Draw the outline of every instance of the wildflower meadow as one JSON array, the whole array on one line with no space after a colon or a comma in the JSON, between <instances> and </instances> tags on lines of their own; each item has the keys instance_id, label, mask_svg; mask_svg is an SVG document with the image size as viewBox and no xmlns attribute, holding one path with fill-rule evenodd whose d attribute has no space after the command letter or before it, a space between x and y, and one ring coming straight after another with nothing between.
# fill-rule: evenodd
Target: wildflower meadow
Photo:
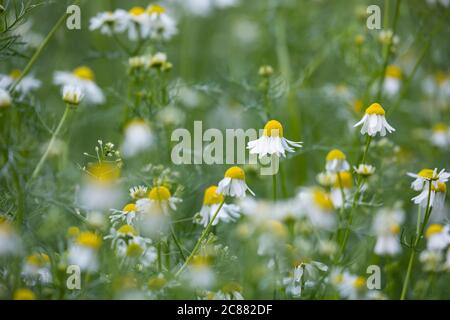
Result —
<instances>
[{"instance_id":1,"label":"wildflower meadow","mask_svg":"<svg viewBox=\"0 0 450 320\"><path fill-rule=\"evenodd\" d=\"M23 0L0 0L0 300L129 299L162 300L292 300L363 300L450 299L450 211L446 195L450 177L450 0L128 0L77 1Z\"/></svg>"}]
</instances>

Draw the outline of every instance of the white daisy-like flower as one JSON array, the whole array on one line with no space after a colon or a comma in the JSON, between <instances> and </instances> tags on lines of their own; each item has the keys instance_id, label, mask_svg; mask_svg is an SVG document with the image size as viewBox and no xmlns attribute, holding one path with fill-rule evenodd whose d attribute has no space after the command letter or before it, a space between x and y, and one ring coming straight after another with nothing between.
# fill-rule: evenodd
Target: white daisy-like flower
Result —
<instances>
[{"instance_id":1,"label":"white daisy-like flower","mask_svg":"<svg viewBox=\"0 0 450 320\"><path fill-rule=\"evenodd\" d=\"M383 88L385 93L386 92L389 96L393 96L396 95L399 91L401 86L402 72L400 68L398 66L394 65L389 65L386 69L384 83Z\"/></svg>"},{"instance_id":2,"label":"white daisy-like flower","mask_svg":"<svg viewBox=\"0 0 450 320\"><path fill-rule=\"evenodd\" d=\"M37 281L44 284L52 282L52 276L50 268L50 264L49 255L41 253L37 253L31 255L27 257L22 270L22 275L31 280L31 284L35 284L36 280Z\"/></svg>"},{"instance_id":3,"label":"white daisy-like flower","mask_svg":"<svg viewBox=\"0 0 450 320\"><path fill-rule=\"evenodd\" d=\"M217 186L211 186L205 190L204 196L203 205L200 211L201 220L198 222L205 227L207 226L213 217L217 210L224 200L224 196L217 193ZM223 203L223 204L216 217L212 224L213 226L218 224L220 220L225 223L232 222L240 217L240 208L236 205Z\"/></svg>"},{"instance_id":4,"label":"white daisy-like flower","mask_svg":"<svg viewBox=\"0 0 450 320\"><path fill-rule=\"evenodd\" d=\"M135 200L143 198L147 195L148 189L146 186L138 185L140 186L135 186L129 189L129 194L131 198Z\"/></svg>"},{"instance_id":5,"label":"white daisy-like flower","mask_svg":"<svg viewBox=\"0 0 450 320\"><path fill-rule=\"evenodd\" d=\"M346 160L346 156L345 155L341 150L337 149L333 149L327 154L326 159L326 170L329 172L334 173L338 173L343 171L347 171L351 168L349 164Z\"/></svg>"},{"instance_id":6,"label":"white daisy-like flower","mask_svg":"<svg viewBox=\"0 0 450 320\"><path fill-rule=\"evenodd\" d=\"M334 185L336 181L337 178L335 173L331 173L331 172L326 171L320 173L316 176L316 180L321 186L326 187L330 187Z\"/></svg>"},{"instance_id":7,"label":"white daisy-like flower","mask_svg":"<svg viewBox=\"0 0 450 320\"><path fill-rule=\"evenodd\" d=\"M93 31L96 30L100 30L100 33L111 36L114 33L122 33L125 29L125 24L121 23L127 13L123 10L117 10L113 12L100 12L95 16L90 19L89 31Z\"/></svg>"},{"instance_id":8,"label":"white daisy-like flower","mask_svg":"<svg viewBox=\"0 0 450 320\"><path fill-rule=\"evenodd\" d=\"M124 157L132 157L148 149L152 146L154 139L153 134L147 122L141 119L135 119L127 123L125 127L124 140L121 148Z\"/></svg>"},{"instance_id":9,"label":"white daisy-like flower","mask_svg":"<svg viewBox=\"0 0 450 320\"><path fill-rule=\"evenodd\" d=\"M74 85L65 85L62 90L62 95L63 101L71 105L77 106L75 105L77 105L81 102L84 97L84 93L82 91L80 87L72 86Z\"/></svg>"},{"instance_id":10,"label":"white daisy-like flower","mask_svg":"<svg viewBox=\"0 0 450 320\"><path fill-rule=\"evenodd\" d=\"M431 182L437 189L439 183L446 183L450 177L450 173L443 169L438 173L437 168L432 169L424 168L417 174L409 172L408 171L407 175L415 179L411 184L411 188L416 191L420 191L424 189L429 189L429 184L426 182Z\"/></svg>"},{"instance_id":11,"label":"white daisy-like flower","mask_svg":"<svg viewBox=\"0 0 450 320\"><path fill-rule=\"evenodd\" d=\"M93 272L97 271L99 266L98 255L98 251L100 247L102 242L99 236L92 232L83 232L78 235L75 242L71 243L68 250L68 263L79 266L81 270L89 272Z\"/></svg>"},{"instance_id":12,"label":"white daisy-like flower","mask_svg":"<svg viewBox=\"0 0 450 320\"><path fill-rule=\"evenodd\" d=\"M149 16L149 23L150 27L148 36L153 39L158 39L163 38L161 39L167 40L171 38L177 34L177 29L175 20L167 14L165 8L159 5L150 5L146 11Z\"/></svg>"},{"instance_id":13,"label":"white daisy-like flower","mask_svg":"<svg viewBox=\"0 0 450 320\"><path fill-rule=\"evenodd\" d=\"M193 288L201 288L205 289L210 288L214 284L216 280L216 276L214 271L211 267L211 263L209 257L197 255L192 259L187 268L187 272L183 274L183 279Z\"/></svg>"},{"instance_id":14,"label":"white daisy-like flower","mask_svg":"<svg viewBox=\"0 0 450 320\"><path fill-rule=\"evenodd\" d=\"M279 121L275 120L271 120L266 123L264 129L263 134L259 139L248 142L247 149L250 149L250 154L258 154L260 159L261 158L267 155L276 155L285 157L285 152L294 152L294 147L302 147L301 142L295 142L288 140L283 137L283 127Z\"/></svg>"},{"instance_id":15,"label":"white daisy-like flower","mask_svg":"<svg viewBox=\"0 0 450 320\"><path fill-rule=\"evenodd\" d=\"M283 284L285 287L286 293L295 297L300 297L302 292L302 282L304 282L305 286L309 286L314 284L313 280L316 276L319 270L320 271L324 272L328 271L328 267L324 264L320 262L314 261L307 262L303 262L298 264L290 274L290 275L282 280ZM301 279L306 278L303 280Z\"/></svg>"},{"instance_id":16,"label":"white daisy-like flower","mask_svg":"<svg viewBox=\"0 0 450 320\"><path fill-rule=\"evenodd\" d=\"M169 209L176 210L176 205L182 201L182 199L173 196L168 188L164 186L158 186L152 188L148 193L147 197L137 200L136 205L138 212L147 213L153 213L155 210L160 209L167 214Z\"/></svg>"},{"instance_id":17,"label":"white daisy-like flower","mask_svg":"<svg viewBox=\"0 0 450 320\"><path fill-rule=\"evenodd\" d=\"M247 189L252 195L255 195L253 191L249 188L245 181L245 174L244 170L237 166L233 166L226 171L222 180L218 183L217 193L222 194L226 196L237 197L245 197Z\"/></svg>"},{"instance_id":18,"label":"white daisy-like flower","mask_svg":"<svg viewBox=\"0 0 450 320\"><path fill-rule=\"evenodd\" d=\"M119 210L111 209L112 213L109 217L110 220L113 226L117 225L118 223L122 223L124 222L129 225L134 225L135 220L138 215L137 214L137 209L135 204L134 203L130 203L126 205L125 205L123 209Z\"/></svg>"},{"instance_id":19,"label":"white daisy-like flower","mask_svg":"<svg viewBox=\"0 0 450 320\"><path fill-rule=\"evenodd\" d=\"M338 290L341 297L346 298L352 300L363 298L367 288L366 280L362 277L353 275L346 271L342 272L336 270L331 273L331 282Z\"/></svg>"},{"instance_id":20,"label":"white daisy-like flower","mask_svg":"<svg viewBox=\"0 0 450 320\"><path fill-rule=\"evenodd\" d=\"M337 177L335 182L331 189L330 193L331 199L333 203L336 208L341 208L344 202L347 207L351 203L346 203L351 192L351 188L353 187L353 178L351 172L347 171L343 171L336 174ZM342 194L344 194L344 200Z\"/></svg>"},{"instance_id":21,"label":"white daisy-like flower","mask_svg":"<svg viewBox=\"0 0 450 320\"><path fill-rule=\"evenodd\" d=\"M10 95L8 91L2 88L0 88L0 109L10 107L12 104L12 100Z\"/></svg>"},{"instance_id":22,"label":"white daisy-like flower","mask_svg":"<svg viewBox=\"0 0 450 320\"><path fill-rule=\"evenodd\" d=\"M396 131L393 127L389 125L385 118L385 111L381 105L377 103L374 103L366 109L365 114L361 120L353 126L356 127L362 125L361 131L360 131L363 135L367 133L370 136L376 136L377 132L381 136L385 136L387 132L390 133Z\"/></svg>"},{"instance_id":23,"label":"white daisy-like flower","mask_svg":"<svg viewBox=\"0 0 450 320\"><path fill-rule=\"evenodd\" d=\"M335 206L331 198L330 194L319 188L314 188L310 189L305 189L301 191L298 195L299 202L302 206L306 213L313 226L322 229L329 230L334 228L336 224Z\"/></svg>"},{"instance_id":24,"label":"white daisy-like flower","mask_svg":"<svg viewBox=\"0 0 450 320\"><path fill-rule=\"evenodd\" d=\"M412 198L412 201L417 204L423 208L426 208L428 203L428 197L430 198L429 205L436 209L440 209L444 207L445 199L447 188L445 183L438 182L436 188L433 183L430 191L428 187L424 188L420 194ZM431 182L427 182L427 184Z\"/></svg>"},{"instance_id":25,"label":"white daisy-like flower","mask_svg":"<svg viewBox=\"0 0 450 320\"><path fill-rule=\"evenodd\" d=\"M450 129L446 124L442 123L438 123L433 126L433 127L431 131L431 134L429 138L431 143L436 146L443 149L447 149L450 145Z\"/></svg>"},{"instance_id":26,"label":"white daisy-like flower","mask_svg":"<svg viewBox=\"0 0 450 320\"><path fill-rule=\"evenodd\" d=\"M93 72L89 67L85 66L80 66L71 72L63 71L59 71L55 72L54 77L54 84L62 86L72 86L80 88L84 96L87 103L95 105L104 103L105 99L104 95L102 91L95 82L95 76Z\"/></svg>"},{"instance_id":27,"label":"white daisy-like flower","mask_svg":"<svg viewBox=\"0 0 450 320\"><path fill-rule=\"evenodd\" d=\"M31 75L26 75L21 81L15 88L15 91L19 93L20 97L22 98L27 95L33 91L35 91L41 87L41 81L35 78ZM0 88L5 90L10 88L19 78L23 71L16 69L9 74L0 74Z\"/></svg>"},{"instance_id":28,"label":"white daisy-like flower","mask_svg":"<svg viewBox=\"0 0 450 320\"><path fill-rule=\"evenodd\" d=\"M450 244L450 225L432 224L428 228L425 234L427 241L427 250L438 251L446 249Z\"/></svg>"},{"instance_id":29,"label":"white daisy-like flower","mask_svg":"<svg viewBox=\"0 0 450 320\"><path fill-rule=\"evenodd\" d=\"M136 69L145 68L149 67L152 55L142 55L140 56L138 56L130 57L128 61L129 67L132 69Z\"/></svg>"},{"instance_id":30,"label":"white daisy-like flower","mask_svg":"<svg viewBox=\"0 0 450 320\"><path fill-rule=\"evenodd\" d=\"M404 220L404 212L399 209L380 209L377 213L374 219L373 226L373 230L377 238L375 246L374 251L377 255L388 255L392 256L397 254L401 252L401 246L399 238L400 227Z\"/></svg>"},{"instance_id":31,"label":"white daisy-like flower","mask_svg":"<svg viewBox=\"0 0 450 320\"><path fill-rule=\"evenodd\" d=\"M128 37L131 41L135 41L146 38L149 35L150 31L149 15L147 13L145 8L138 6L136 6L127 11L121 9L115 10L120 16L118 23L121 28L128 31Z\"/></svg>"},{"instance_id":32,"label":"white daisy-like flower","mask_svg":"<svg viewBox=\"0 0 450 320\"><path fill-rule=\"evenodd\" d=\"M353 167L355 172L359 175L366 177L372 176L375 172L376 168L374 166L366 164L359 164L358 167Z\"/></svg>"},{"instance_id":33,"label":"white daisy-like flower","mask_svg":"<svg viewBox=\"0 0 450 320\"><path fill-rule=\"evenodd\" d=\"M110 239L112 240L112 247L115 247L117 243L120 239L131 239L139 235L136 229L131 225L127 224L122 224L118 229L114 228L111 228L109 234L104 237L105 240Z\"/></svg>"},{"instance_id":34,"label":"white daisy-like flower","mask_svg":"<svg viewBox=\"0 0 450 320\"><path fill-rule=\"evenodd\" d=\"M398 36L396 35L394 35L393 31L389 29L385 30L381 30L379 33L378 40L383 44L387 45L392 44L390 45L396 46L399 42L400 40Z\"/></svg>"},{"instance_id":35,"label":"white daisy-like flower","mask_svg":"<svg viewBox=\"0 0 450 320\"><path fill-rule=\"evenodd\" d=\"M425 250L420 253L419 257L419 261L423 264L423 270L427 272L438 272L442 271L445 267L444 256L442 252L437 250Z\"/></svg>"},{"instance_id":36,"label":"white daisy-like flower","mask_svg":"<svg viewBox=\"0 0 450 320\"><path fill-rule=\"evenodd\" d=\"M21 250L21 243L20 238L15 230L9 222L3 221L0 220L0 257L11 255L18 255Z\"/></svg>"}]
</instances>

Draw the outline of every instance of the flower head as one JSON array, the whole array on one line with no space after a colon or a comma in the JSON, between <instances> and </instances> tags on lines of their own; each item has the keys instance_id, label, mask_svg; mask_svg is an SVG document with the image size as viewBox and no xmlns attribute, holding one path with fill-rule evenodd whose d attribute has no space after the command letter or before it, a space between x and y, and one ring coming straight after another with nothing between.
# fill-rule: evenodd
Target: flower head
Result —
<instances>
[{"instance_id":1,"label":"flower head","mask_svg":"<svg viewBox=\"0 0 450 320\"><path fill-rule=\"evenodd\" d=\"M333 173L337 173L343 171L348 171L350 167L349 163L346 161L346 157L344 153L338 149L333 149L327 154L326 159L326 170Z\"/></svg>"},{"instance_id":2,"label":"flower head","mask_svg":"<svg viewBox=\"0 0 450 320\"><path fill-rule=\"evenodd\" d=\"M198 222L206 227L214 216L220 206L220 209L215 219L211 225L215 225L222 221L226 223L236 220L240 215L240 211L239 207L233 204L228 204L224 203L224 195L217 192L218 187L213 185L207 188L204 193L203 204L199 214L201 218Z\"/></svg>"},{"instance_id":3,"label":"flower head","mask_svg":"<svg viewBox=\"0 0 450 320\"><path fill-rule=\"evenodd\" d=\"M375 136L378 132L381 136L385 136L387 132L390 133L395 131L395 129L389 125L385 118L385 111L381 105L377 103L374 103L366 109L365 114L361 120L353 126L356 127L362 125L361 132L363 135L367 133L370 136Z\"/></svg>"},{"instance_id":4,"label":"flower head","mask_svg":"<svg viewBox=\"0 0 450 320\"><path fill-rule=\"evenodd\" d=\"M1 88L0 89L0 109L10 107L12 103L12 100L10 95L9 92Z\"/></svg>"},{"instance_id":5,"label":"flower head","mask_svg":"<svg viewBox=\"0 0 450 320\"><path fill-rule=\"evenodd\" d=\"M247 190L254 195L253 191L248 187L245 181L245 174L244 170L239 167L235 166L230 168L225 172L224 177L219 183L217 190L217 193L234 197L244 197Z\"/></svg>"},{"instance_id":6,"label":"flower head","mask_svg":"<svg viewBox=\"0 0 450 320\"><path fill-rule=\"evenodd\" d=\"M70 105L76 106L80 103L84 96L82 90L78 87L70 85L64 85L62 92L63 100Z\"/></svg>"}]
</instances>

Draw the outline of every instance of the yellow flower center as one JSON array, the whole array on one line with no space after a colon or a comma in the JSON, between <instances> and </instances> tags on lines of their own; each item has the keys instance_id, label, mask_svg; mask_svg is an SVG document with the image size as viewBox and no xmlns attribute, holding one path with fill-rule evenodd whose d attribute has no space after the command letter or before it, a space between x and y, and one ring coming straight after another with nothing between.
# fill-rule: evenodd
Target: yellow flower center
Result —
<instances>
[{"instance_id":1,"label":"yellow flower center","mask_svg":"<svg viewBox=\"0 0 450 320\"><path fill-rule=\"evenodd\" d=\"M165 8L159 5L152 5L148 7L147 12L150 14L161 14L166 12Z\"/></svg>"},{"instance_id":2,"label":"yellow flower center","mask_svg":"<svg viewBox=\"0 0 450 320\"><path fill-rule=\"evenodd\" d=\"M73 70L73 75L81 79L86 80L94 81L95 77L94 73L93 72L89 67L85 66L81 66Z\"/></svg>"},{"instance_id":3,"label":"yellow flower center","mask_svg":"<svg viewBox=\"0 0 450 320\"><path fill-rule=\"evenodd\" d=\"M426 238L428 238L435 234L441 233L444 227L440 224L431 224L428 228L426 232Z\"/></svg>"},{"instance_id":4,"label":"yellow flower center","mask_svg":"<svg viewBox=\"0 0 450 320\"><path fill-rule=\"evenodd\" d=\"M94 164L90 164L88 169L89 175L93 178L98 182L106 183L110 183L118 179L120 175L120 170L118 167L108 163L96 163Z\"/></svg>"},{"instance_id":5,"label":"yellow flower center","mask_svg":"<svg viewBox=\"0 0 450 320\"><path fill-rule=\"evenodd\" d=\"M390 77L400 79L402 75L402 71L401 70L398 66L394 65L389 65L386 69L385 75L388 77Z\"/></svg>"},{"instance_id":6,"label":"yellow flower center","mask_svg":"<svg viewBox=\"0 0 450 320\"><path fill-rule=\"evenodd\" d=\"M39 253L35 254L28 256L26 260L28 264L30 264L34 265L38 267L42 267L47 264L48 264L50 260L48 255L43 253Z\"/></svg>"},{"instance_id":7,"label":"yellow flower center","mask_svg":"<svg viewBox=\"0 0 450 320\"><path fill-rule=\"evenodd\" d=\"M438 123L433 126L432 131L436 133L444 133L448 131L448 126L446 124L442 123Z\"/></svg>"},{"instance_id":8,"label":"yellow flower center","mask_svg":"<svg viewBox=\"0 0 450 320\"><path fill-rule=\"evenodd\" d=\"M343 282L344 278L343 274L339 274L335 276L334 280L336 284L341 284Z\"/></svg>"},{"instance_id":9,"label":"yellow flower center","mask_svg":"<svg viewBox=\"0 0 450 320\"><path fill-rule=\"evenodd\" d=\"M18 69L15 69L11 71L9 75L9 76L15 80L16 80L21 76L22 72L22 71Z\"/></svg>"},{"instance_id":10,"label":"yellow flower center","mask_svg":"<svg viewBox=\"0 0 450 320\"><path fill-rule=\"evenodd\" d=\"M143 249L139 244L135 243L132 243L128 245L126 255L131 257L135 257L139 256L143 253Z\"/></svg>"},{"instance_id":11,"label":"yellow flower center","mask_svg":"<svg viewBox=\"0 0 450 320\"><path fill-rule=\"evenodd\" d=\"M126 224L122 226L117 230L118 233L126 235L137 235L137 233L135 229L131 226L127 224Z\"/></svg>"},{"instance_id":12,"label":"yellow flower center","mask_svg":"<svg viewBox=\"0 0 450 320\"><path fill-rule=\"evenodd\" d=\"M385 115L385 111L382 106L378 103L373 103L373 104L369 106L366 110L366 114L373 115Z\"/></svg>"},{"instance_id":13,"label":"yellow flower center","mask_svg":"<svg viewBox=\"0 0 450 320\"><path fill-rule=\"evenodd\" d=\"M35 300L36 298L35 294L31 291L32 290L21 288L23 289L18 289L14 292L13 297L14 300Z\"/></svg>"},{"instance_id":14,"label":"yellow flower center","mask_svg":"<svg viewBox=\"0 0 450 320\"><path fill-rule=\"evenodd\" d=\"M264 135L269 137L272 136L279 137L283 137L283 127L279 121L275 120L271 120L267 122L264 128Z\"/></svg>"},{"instance_id":15,"label":"yellow flower center","mask_svg":"<svg viewBox=\"0 0 450 320\"><path fill-rule=\"evenodd\" d=\"M340 150L338 149L333 149L328 153L326 157L326 161L339 160L345 160L346 158L345 154Z\"/></svg>"},{"instance_id":16,"label":"yellow flower center","mask_svg":"<svg viewBox=\"0 0 450 320\"><path fill-rule=\"evenodd\" d=\"M364 278L362 277L358 277L354 280L353 285L356 289L362 289L366 284L366 282Z\"/></svg>"},{"instance_id":17,"label":"yellow flower center","mask_svg":"<svg viewBox=\"0 0 450 320\"><path fill-rule=\"evenodd\" d=\"M194 256L191 262L191 265L195 267L205 267L209 265L211 259L207 256L195 255L197 256Z\"/></svg>"},{"instance_id":18,"label":"yellow flower center","mask_svg":"<svg viewBox=\"0 0 450 320\"><path fill-rule=\"evenodd\" d=\"M334 207L333 203L329 195L323 191L321 190L315 190L313 193L313 199L316 204L321 208L325 210L332 210Z\"/></svg>"},{"instance_id":19,"label":"yellow flower center","mask_svg":"<svg viewBox=\"0 0 450 320\"><path fill-rule=\"evenodd\" d=\"M434 170L430 169L423 169L418 173L418 177L419 176L423 178L429 179L433 179L434 174Z\"/></svg>"},{"instance_id":20,"label":"yellow flower center","mask_svg":"<svg viewBox=\"0 0 450 320\"><path fill-rule=\"evenodd\" d=\"M441 71L438 71L435 75L436 82L440 85L441 85L447 80L447 76L445 72Z\"/></svg>"},{"instance_id":21,"label":"yellow flower center","mask_svg":"<svg viewBox=\"0 0 450 320\"><path fill-rule=\"evenodd\" d=\"M167 282L165 278L161 276L157 276L149 279L148 284L149 288L154 290L158 290L162 288L163 288L166 283Z\"/></svg>"},{"instance_id":22,"label":"yellow flower center","mask_svg":"<svg viewBox=\"0 0 450 320\"><path fill-rule=\"evenodd\" d=\"M400 225L398 224L395 224L391 225L389 229L392 234L399 234L400 230Z\"/></svg>"},{"instance_id":23,"label":"yellow flower center","mask_svg":"<svg viewBox=\"0 0 450 320\"><path fill-rule=\"evenodd\" d=\"M72 226L67 229L67 235L72 238L77 237L80 233L80 232L79 228L75 226Z\"/></svg>"},{"instance_id":24,"label":"yellow flower center","mask_svg":"<svg viewBox=\"0 0 450 320\"><path fill-rule=\"evenodd\" d=\"M234 179L245 180L245 172L240 167L234 166L233 166L226 171L224 177Z\"/></svg>"},{"instance_id":25,"label":"yellow flower center","mask_svg":"<svg viewBox=\"0 0 450 320\"><path fill-rule=\"evenodd\" d=\"M447 189L446 184L441 182L438 182L436 188L432 183L432 191L443 193L446 193Z\"/></svg>"},{"instance_id":26,"label":"yellow flower center","mask_svg":"<svg viewBox=\"0 0 450 320\"><path fill-rule=\"evenodd\" d=\"M129 10L129 14L133 16L139 16L144 13L145 13L145 9L142 7L137 6L135 7L134 7Z\"/></svg>"},{"instance_id":27,"label":"yellow flower center","mask_svg":"<svg viewBox=\"0 0 450 320\"><path fill-rule=\"evenodd\" d=\"M353 186L353 182L352 175L350 172L346 171L347 172L341 172L339 173L340 177L340 179L343 188L350 188ZM339 179L336 179L334 187L339 188L340 188Z\"/></svg>"},{"instance_id":28,"label":"yellow flower center","mask_svg":"<svg viewBox=\"0 0 450 320\"><path fill-rule=\"evenodd\" d=\"M224 199L224 197L222 194L218 194L217 191L217 186L211 186L205 190L203 204L206 205L212 205L221 203Z\"/></svg>"},{"instance_id":29,"label":"yellow flower center","mask_svg":"<svg viewBox=\"0 0 450 320\"><path fill-rule=\"evenodd\" d=\"M130 204L125 205L123 209L121 210L126 214L130 212L135 211L136 211L136 205L133 203L128 203Z\"/></svg>"},{"instance_id":30,"label":"yellow flower center","mask_svg":"<svg viewBox=\"0 0 450 320\"><path fill-rule=\"evenodd\" d=\"M168 188L164 186L159 186L151 189L148 195L148 196L151 200L158 201L167 201L171 198L171 194Z\"/></svg>"},{"instance_id":31,"label":"yellow flower center","mask_svg":"<svg viewBox=\"0 0 450 320\"><path fill-rule=\"evenodd\" d=\"M88 247L95 249L98 249L101 245L102 240L99 236L92 232L82 232L78 237L76 242L80 245Z\"/></svg>"}]
</instances>

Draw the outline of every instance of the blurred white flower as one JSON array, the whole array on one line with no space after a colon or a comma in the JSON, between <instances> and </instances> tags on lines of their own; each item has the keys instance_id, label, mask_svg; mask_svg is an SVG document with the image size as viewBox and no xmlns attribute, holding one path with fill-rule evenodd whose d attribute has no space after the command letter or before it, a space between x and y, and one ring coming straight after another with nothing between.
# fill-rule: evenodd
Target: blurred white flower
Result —
<instances>
[{"instance_id":1,"label":"blurred white flower","mask_svg":"<svg viewBox=\"0 0 450 320\"><path fill-rule=\"evenodd\" d=\"M401 252L401 247L399 235L400 227L404 220L404 212L400 209L382 209L377 212L374 220L372 228L377 238L375 246L374 251L377 255L395 255Z\"/></svg>"},{"instance_id":2,"label":"blurred white flower","mask_svg":"<svg viewBox=\"0 0 450 320\"><path fill-rule=\"evenodd\" d=\"M101 245L101 238L93 232L81 232L78 236L74 242L69 244L68 255L68 263L72 265L78 265L82 271L93 272L97 271L99 266L98 255L98 251Z\"/></svg>"},{"instance_id":3,"label":"blurred white flower","mask_svg":"<svg viewBox=\"0 0 450 320\"><path fill-rule=\"evenodd\" d=\"M41 87L41 81L35 78L31 75L26 75L21 81L15 88L15 91L18 92L21 98L25 97L27 95L33 91L35 91ZM11 88L12 85L18 80L22 73L22 70L15 69L9 74L0 74L0 88L5 90Z\"/></svg>"},{"instance_id":4,"label":"blurred white flower","mask_svg":"<svg viewBox=\"0 0 450 320\"><path fill-rule=\"evenodd\" d=\"M448 149L450 146L450 129L446 124L442 123L438 123L433 126L433 127L429 138L431 143L436 146L443 149Z\"/></svg>"},{"instance_id":5,"label":"blurred white flower","mask_svg":"<svg viewBox=\"0 0 450 320\"><path fill-rule=\"evenodd\" d=\"M0 88L0 109L10 107L12 103L12 100L10 95L8 91L2 88Z\"/></svg>"},{"instance_id":6,"label":"blurred white flower","mask_svg":"<svg viewBox=\"0 0 450 320\"><path fill-rule=\"evenodd\" d=\"M132 157L148 149L152 146L154 139L153 134L148 124L144 120L136 119L129 122L125 127L124 140L122 146L122 154L126 157Z\"/></svg>"},{"instance_id":7,"label":"blurred white flower","mask_svg":"<svg viewBox=\"0 0 450 320\"><path fill-rule=\"evenodd\" d=\"M434 251L440 251L447 248L450 244L450 225L431 224L428 228L425 234L427 241L427 249Z\"/></svg>"},{"instance_id":8,"label":"blurred white flower","mask_svg":"<svg viewBox=\"0 0 450 320\"><path fill-rule=\"evenodd\" d=\"M19 237L15 230L9 222L0 220L0 257L10 255L18 255L21 250L21 242Z\"/></svg>"},{"instance_id":9,"label":"blurred white flower","mask_svg":"<svg viewBox=\"0 0 450 320\"><path fill-rule=\"evenodd\" d=\"M22 270L22 275L26 277L29 281L32 286L37 282L44 284L51 283L52 281L52 276L50 267L50 262L49 258L47 254L40 253L36 253L31 255L27 257Z\"/></svg>"},{"instance_id":10,"label":"blurred white flower","mask_svg":"<svg viewBox=\"0 0 450 320\"><path fill-rule=\"evenodd\" d=\"M346 160L346 156L345 155L341 150L337 149L333 149L327 154L326 159L326 169L327 171L332 173L336 173L344 171L348 171L350 169L350 165L349 164Z\"/></svg>"},{"instance_id":11,"label":"blurred white flower","mask_svg":"<svg viewBox=\"0 0 450 320\"><path fill-rule=\"evenodd\" d=\"M71 105L78 105L82 100L84 96L84 94L81 89L82 88L71 85L64 85L62 91L62 97L64 101L65 102Z\"/></svg>"},{"instance_id":12,"label":"blurred white flower","mask_svg":"<svg viewBox=\"0 0 450 320\"><path fill-rule=\"evenodd\" d=\"M396 131L393 127L389 125L385 118L385 111L379 103L374 103L366 109L365 114L361 120L353 126L356 127L362 125L361 132L362 136L367 133L370 136L375 136L378 132L382 137L386 135L387 131L389 133Z\"/></svg>"},{"instance_id":13,"label":"blurred white flower","mask_svg":"<svg viewBox=\"0 0 450 320\"><path fill-rule=\"evenodd\" d=\"M205 190L204 196L203 205L200 211L200 215L201 219L199 223L206 227L209 223L218 209L221 204L224 200L224 196L217 193L217 186L211 186ZM216 217L212 224L213 226L218 224L220 220L225 223L232 222L240 217L240 208L236 205L223 203L223 204Z\"/></svg>"},{"instance_id":14,"label":"blurred white flower","mask_svg":"<svg viewBox=\"0 0 450 320\"><path fill-rule=\"evenodd\" d=\"M235 166L230 168L225 172L224 177L219 183L218 186L217 193L222 194L226 196L237 197L245 197L247 189L252 195L254 195L253 191L248 187L245 181L245 172L239 167Z\"/></svg>"},{"instance_id":15,"label":"blurred white flower","mask_svg":"<svg viewBox=\"0 0 450 320\"><path fill-rule=\"evenodd\" d=\"M401 86L402 72L400 68L398 66L394 65L389 65L386 69L384 82L383 86L384 92L386 92L388 96L392 96L396 95L399 91Z\"/></svg>"},{"instance_id":16,"label":"blurred white flower","mask_svg":"<svg viewBox=\"0 0 450 320\"><path fill-rule=\"evenodd\" d=\"M305 188L298 193L299 202L302 206L302 208L306 213L313 226L317 227L317 228L329 230L334 228L336 224L336 220L335 207L331 198L329 194L323 190L319 188Z\"/></svg>"},{"instance_id":17,"label":"blurred white flower","mask_svg":"<svg viewBox=\"0 0 450 320\"><path fill-rule=\"evenodd\" d=\"M93 72L89 67L85 66L80 66L71 72L63 71L56 71L54 75L54 84L61 86L71 86L79 88L84 96L87 103L94 105L101 104L105 102L105 98L102 91L95 82L95 76Z\"/></svg>"}]
</instances>

